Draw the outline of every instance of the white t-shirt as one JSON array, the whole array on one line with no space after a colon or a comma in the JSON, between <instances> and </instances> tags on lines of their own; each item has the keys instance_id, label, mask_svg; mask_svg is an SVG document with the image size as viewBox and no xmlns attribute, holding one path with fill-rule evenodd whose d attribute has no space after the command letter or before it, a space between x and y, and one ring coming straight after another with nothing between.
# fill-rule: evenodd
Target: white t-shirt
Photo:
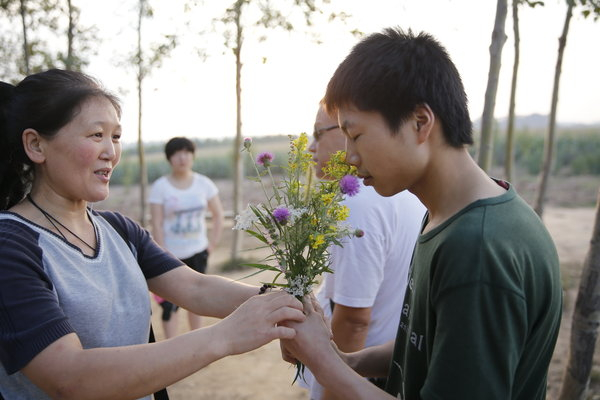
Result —
<instances>
[{"instance_id":1,"label":"white t-shirt","mask_svg":"<svg viewBox=\"0 0 600 400\"><path fill-rule=\"evenodd\" d=\"M179 189L173 186L165 175L157 180L152 185L149 197L149 203L163 205L163 231L165 248L180 259L185 259L205 250L208 246L208 239L206 233L205 215L208 201L218 194L218 189L208 177L194 172L192 185L185 189Z\"/></svg>"},{"instance_id":2,"label":"white t-shirt","mask_svg":"<svg viewBox=\"0 0 600 400\"><path fill-rule=\"evenodd\" d=\"M350 215L347 221L352 227L362 229L366 234L361 238L351 238L344 240L343 247L335 246L330 247L332 274L325 274L321 285L316 295L327 318L331 318L330 298L335 303L349 307L362 308L371 307L371 317L365 347L382 344L394 339L397 332L412 254L426 209L416 196L406 190L392 197L381 197L373 188L362 185L360 191L355 197L347 197L343 202L350 208ZM323 389L307 369L304 375L307 385L311 390L311 399L320 399Z\"/></svg>"}]
</instances>

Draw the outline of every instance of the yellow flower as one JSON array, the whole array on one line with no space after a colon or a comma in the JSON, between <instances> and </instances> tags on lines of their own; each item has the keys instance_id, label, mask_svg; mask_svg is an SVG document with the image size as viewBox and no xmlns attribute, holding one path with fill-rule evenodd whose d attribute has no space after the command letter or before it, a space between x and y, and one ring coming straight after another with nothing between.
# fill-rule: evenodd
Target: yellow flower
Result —
<instances>
[{"instance_id":1,"label":"yellow flower","mask_svg":"<svg viewBox=\"0 0 600 400\"><path fill-rule=\"evenodd\" d=\"M344 205L337 209L335 217L337 221L342 221L346 220L349 216L350 211L348 207Z\"/></svg>"},{"instance_id":2,"label":"yellow flower","mask_svg":"<svg viewBox=\"0 0 600 400\"><path fill-rule=\"evenodd\" d=\"M307 171L311 168L314 163L312 160L312 155L307 151L308 139L306 133L301 133L299 137L291 142L291 148L289 154L289 159L288 164L290 172L298 171L302 173Z\"/></svg>"},{"instance_id":3,"label":"yellow flower","mask_svg":"<svg viewBox=\"0 0 600 400\"><path fill-rule=\"evenodd\" d=\"M326 206L331 204L335 196L335 193L327 193L321 195L321 199L322 201Z\"/></svg>"},{"instance_id":4,"label":"yellow flower","mask_svg":"<svg viewBox=\"0 0 600 400\"><path fill-rule=\"evenodd\" d=\"M292 142L298 153L306 151L308 142L308 138L306 134L307 133L302 133L297 139Z\"/></svg>"},{"instance_id":5,"label":"yellow flower","mask_svg":"<svg viewBox=\"0 0 600 400\"><path fill-rule=\"evenodd\" d=\"M351 166L345 161L346 155L345 151L339 151L331 155L331 156L326 165L323 169L325 175L337 180L348 174L352 175L356 175L356 168L353 166Z\"/></svg>"},{"instance_id":6,"label":"yellow flower","mask_svg":"<svg viewBox=\"0 0 600 400\"><path fill-rule=\"evenodd\" d=\"M313 249L317 249L318 248L325 243L325 236L322 234L317 235L315 236L311 234L309 237L312 243L311 242L311 246Z\"/></svg>"}]
</instances>

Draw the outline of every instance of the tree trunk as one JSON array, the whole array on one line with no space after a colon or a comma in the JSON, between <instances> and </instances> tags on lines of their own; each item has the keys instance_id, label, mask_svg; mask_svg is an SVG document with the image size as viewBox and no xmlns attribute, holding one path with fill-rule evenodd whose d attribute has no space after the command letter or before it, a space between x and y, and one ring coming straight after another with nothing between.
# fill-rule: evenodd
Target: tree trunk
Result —
<instances>
[{"instance_id":1,"label":"tree trunk","mask_svg":"<svg viewBox=\"0 0 600 400\"><path fill-rule=\"evenodd\" d=\"M71 0L67 0L68 10L68 20L67 41L68 39L67 48L67 54L65 62L65 70L73 70L73 47L74 33L73 35L74 27L74 11Z\"/></svg>"},{"instance_id":2,"label":"tree trunk","mask_svg":"<svg viewBox=\"0 0 600 400\"><path fill-rule=\"evenodd\" d=\"M592 368L594 352L600 323L600 191L599 189L596 210L596 216L588 253L585 259L572 321L569 358L564 374L559 400L585 400L590 378L590 373Z\"/></svg>"},{"instance_id":3,"label":"tree trunk","mask_svg":"<svg viewBox=\"0 0 600 400\"><path fill-rule=\"evenodd\" d=\"M27 14L26 8L25 4L26 0L20 0L20 10L22 26L23 38L23 59L25 72L25 76L30 74L30 56L28 39L27 34L26 14Z\"/></svg>"},{"instance_id":4,"label":"tree trunk","mask_svg":"<svg viewBox=\"0 0 600 400\"><path fill-rule=\"evenodd\" d=\"M484 108L482 118L481 139L478 162L481 168L488 172L491 167L492 163L493 131L494 111L500 71L502 50L505 42L507 38L504 30L507 13L507 0L497 0L497 6L495 24L492 36L492 41L489 49L490 53L490 66L488 76L488 81L485 96Z\"/></svg>"},{"instance_id":5,"label":"tree trunk","mask_svg":"<svg viewBox=\"0 0 600 400\"><path fill-rule=\"evenodd\" d=\"M236 19L236 27L237 31L236 40L236 47L234 51L236 62L236 134L233 153L234 157L233 184L233 212L234 216L241 214L243 190L242 191L243 173L243 163L241 158L242 138L241 92L241 72L242 68L241 55L243 40L243 29L241 25L241 4L237 10ZM242 246L242 236L240 230L233 230L231 253L231 260L235 260L239 258L239 253Z\"/></svg>"},{"instance_id":6,"label":"tree trunk","mask_svg":"<svg viewBox=\"0 0 600 400\"><path fill-rule=\"evenodd\" d=\"M558 54L555 71L554 84L551 102L551 110L549 120L549 127L546 138L544 142L544 155L542 167L540 173L540 177L536 199L534 208L537 214L542 217L544 209L545 198L547 189L548 181L551 170L553 159L556 125L556 115L557 111L559 87L564 51L566 45L570 21L572 16L572 11L574 4L574 0L567 0L568 7L562 34L559 40Z\"/></svg>"},{"instance_id":7,"label":"tree trunk","mask_svg":"<svg viewBox=\"0 0 600 400\"><path fill-rule=\"evenodd\" d=\"M520 57L520 38L518 12L519 0L513 0L512 3L513 28L514 36L514 58L512 79L507 128L505 155L505 179L509 182L515 184L513 171L514 161L514 132L515 114L516 92L517 80Z\"/></svg>"},{"instance_id":8,"label":"tree trunk","mask_svg":"<svg viewBox=\"0 0 600 400\"><path fill-rule=\"evenodd\" d=\"M137 43L138 49L138 58L137 56L138 67L137 79L138 87L138 146L140 189L140 223L143 228L146 224L146 194L148 182L146 170L146 166L144 152L144 148L142 136L142 91L144 75L141 40L142 32L142 23L144 11L144 4L145 0L140 0L140 4L138 22L138 39Z\"/></svg>"}]
</instances>

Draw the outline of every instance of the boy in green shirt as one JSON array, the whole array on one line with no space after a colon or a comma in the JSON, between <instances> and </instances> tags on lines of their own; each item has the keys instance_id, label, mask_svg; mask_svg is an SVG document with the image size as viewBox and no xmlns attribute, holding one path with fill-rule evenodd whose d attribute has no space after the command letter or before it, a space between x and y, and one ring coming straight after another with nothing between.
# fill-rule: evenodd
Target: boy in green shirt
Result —
<instances>
[{"instance_id":1,"label":"boy in green shirt","mask_svg":"<svg viewBox=\"0 0 600 400\"><path fill-rule=\"evenodd\" d=\"M490 178L473 160L466 149L472 142L472 130L465 93L459 74L443 47L429 35L388 29L382 33L370 35L359 43L339 66L329 83L324 102L329 113L336 114L347 139L347 161L356 166L366 185L372 185L380 195L389 196L407 189L416 195L428 210L413 258L399 329L395 342L349 354L341 353L330 344L328 330L311 302L305 302L308 319L302 324L290 324L298 332L293 341L283 341L287 361L299 360L309 367L321 384L340 398L355 399L545 399L547 370L558 334L562 301L558 257L552 240L538 217L508 183ZM369 384L361 376L388 376L386 393Z\"/></svg>"}]
</instances>

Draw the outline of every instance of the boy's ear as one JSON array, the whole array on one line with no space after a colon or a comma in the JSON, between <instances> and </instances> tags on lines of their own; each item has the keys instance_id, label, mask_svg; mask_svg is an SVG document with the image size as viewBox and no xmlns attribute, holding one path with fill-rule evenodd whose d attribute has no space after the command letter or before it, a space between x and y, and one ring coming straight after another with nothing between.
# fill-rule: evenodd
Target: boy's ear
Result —
<instances>
[{"instance_id":1,"label":"boy's ear","mask_svg":"<svg viewBox=\"0 0 600 400\"><path fill-rule=\"evenodd\" d=\"M40 134L34 129L29 128L24 130L22 135L23 147L26 154L31 161L35 163L40 164L45 161L45 155L43 149L43 140Z\"/></svg>"},{"instance_id":2,"label":"boy's ear","mask_svg":"<svg viewBox=\"0 0 600 400\"><path fill-rule=\"evenodd\" d=\"M435 116L433 112L429 106L425 103L416 106L413 114L414 118L415 129L417 133L417 137L419 142L421 143L427 140L433 128L435 120Z\"/></svg>"}]
</instances>

